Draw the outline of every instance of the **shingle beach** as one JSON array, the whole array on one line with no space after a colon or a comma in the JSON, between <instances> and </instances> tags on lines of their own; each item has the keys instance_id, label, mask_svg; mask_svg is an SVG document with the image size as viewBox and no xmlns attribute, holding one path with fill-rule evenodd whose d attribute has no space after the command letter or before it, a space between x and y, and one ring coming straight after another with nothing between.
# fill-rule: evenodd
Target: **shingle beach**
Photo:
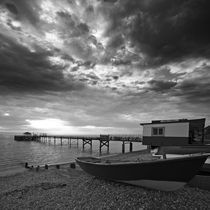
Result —
<instances>
[{"instance_id":1,"label":"shingle beach","mask_svg":"<svg viewBox=\"0 0 210 210\"><path fill-rule=\"evenodd\" d=\"M187 186L175 192L164 192L147 189L124 184L97 179L88 175L79 168L73 169L67 166L64 166L59 169L54 168L44 169L28 171L4 177L0 177L0 209L81 209L210 209L210 191L193 188Z\"/></svg>"}]
</instances>

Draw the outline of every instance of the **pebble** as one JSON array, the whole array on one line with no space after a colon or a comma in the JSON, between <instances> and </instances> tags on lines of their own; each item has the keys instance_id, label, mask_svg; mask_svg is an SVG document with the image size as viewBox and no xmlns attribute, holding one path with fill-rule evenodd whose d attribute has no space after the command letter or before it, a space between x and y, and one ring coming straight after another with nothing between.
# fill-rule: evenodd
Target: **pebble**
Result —
<instances>
[{"instance_id":1,"label":"pebble","mask_svg":"<svg viewBox=\"0 0 210 210\"><path fill-rule=\"evenodd\" d=\"M0 182L0 209L94 209L164 209L209 209L210 205L210 191L193 188L187 186L175 192L162 192L134 186L98 179L88 175L81 170L66 168L58 170L53 169L34 171L29 171L13 176L5 177L1 177Z\"/></svg>"}]
</instances>

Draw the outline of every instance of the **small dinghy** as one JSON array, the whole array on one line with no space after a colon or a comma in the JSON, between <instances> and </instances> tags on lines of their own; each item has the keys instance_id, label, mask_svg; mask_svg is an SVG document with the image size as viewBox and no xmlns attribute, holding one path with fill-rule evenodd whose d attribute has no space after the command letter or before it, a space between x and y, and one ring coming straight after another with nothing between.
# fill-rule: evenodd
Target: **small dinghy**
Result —
<instances>
[{"instance_id":1,"label":"small dinghy","mask_svg":"<svg viewBox=\"0 0 210 210\"><path fill-rule=\"evenodd\" d=\"M196 156L174 158L168 159L162 159L142 160L138 160L130 162L126 160L122 161L103 160L103 159L91 157L79 157L75 160L83 170L89 174L99 178L131 184L150 188L165 191L173 191L178 189L182 187L192 179L197 173L203 165L208 157L208 155L194 155Z\"/></svg>"}]
</instances>

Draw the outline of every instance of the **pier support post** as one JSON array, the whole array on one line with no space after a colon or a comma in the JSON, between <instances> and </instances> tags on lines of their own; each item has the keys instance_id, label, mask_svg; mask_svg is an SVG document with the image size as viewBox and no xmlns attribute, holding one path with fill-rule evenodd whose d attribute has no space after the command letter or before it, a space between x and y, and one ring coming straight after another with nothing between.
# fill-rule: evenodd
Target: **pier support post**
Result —
<instances>
[{"instance_id":1,"label":"pier support post","mask_svg":"<svg viewBox=\"0 0 210 210\"><path fill-rule=\"evenodd\" d=\"M130 152L134 151L133 150L133 144L134 143L130 142Z\"/></svg>"},{"instance_id":2,"label":"pier support post","mask_svg":"<svg viewBox=\"0 0 210 210\"><path fill-rule=\"evenodd\" d=\"M89 144L91 149L92 151L92 139L84 139L86 138L82 139L83 141L83 151L85 146L87 144Z\"/></svg>"},{"instance_id":3,"label":"pier support post","mask_svg":"<svg viewBox=\"0 0 210 210\"><path fill-rule=\"evenodd\" d=\"M71 138L68 138L68 144L71 148Z\"/></svg>"},{"instance_id":4,"label":"pier support post","mask_svg":"<svg viewBox=\"0 0 210 210\"><path fill-rule=\"evenodd\" d=\"M122 147L122 153L125 153L125 142L123 140Z\"/></svg>"},{"instance_id":5,"label":"pier support post","mask_svg":"<svg viewBox=\"0 0 210 210\"><path fill-rule=\"evenodd\" d=\"M56 145L56 137L54 135L54 145Z\"/></svg>"},{"instance_id":6,"label":"pier support post","mask_svg":"<svg viewBox=\"0 0 210 210\"><path fill-rule=\"evenodd\" d=\"M102 147L105 146L107 147L107 154L109 151L109 142L110 140L109 135L100 135L100 144L99 149L100 155L102 151Z\"/></svg>"},{"instance_id":7,"label":"pier support post","mask_svg":"<svg viewBox=\"0 0 210 210\"><path fill-rule=\"evenodd\" d=\"M25 164L25 168L29 168L28 163L27 161Z\"/></svg>"},{"instance_id":8,"label":"pier support post","mask_svg":"<svg viewBox=\"0 0 210 210\"><path fill-rule=\"evenodd\" d=\"M62 141L62 137L60 137L61 143L61 147L63 143Z\"/></svg>"}]
</instances>

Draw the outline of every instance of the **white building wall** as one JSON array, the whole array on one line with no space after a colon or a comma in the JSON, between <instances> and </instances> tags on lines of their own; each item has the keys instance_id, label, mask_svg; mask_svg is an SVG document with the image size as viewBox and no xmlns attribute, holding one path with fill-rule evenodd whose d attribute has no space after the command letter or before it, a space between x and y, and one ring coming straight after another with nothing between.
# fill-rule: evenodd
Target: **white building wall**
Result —
<instances>
[{"instance_id":1,"label":"white building wall","mask_svg":"<svg viewBox=\"0 0 210 210\"><path fill-rule=\"evenodd\" d=\"M189 135L189 122L185 122L181 123L173 123L155 124L143 125L143 136L152 136L152 127L164 127L165 129L165 136L170 137L188 137Z\"/></svg>"}]
</instances>

